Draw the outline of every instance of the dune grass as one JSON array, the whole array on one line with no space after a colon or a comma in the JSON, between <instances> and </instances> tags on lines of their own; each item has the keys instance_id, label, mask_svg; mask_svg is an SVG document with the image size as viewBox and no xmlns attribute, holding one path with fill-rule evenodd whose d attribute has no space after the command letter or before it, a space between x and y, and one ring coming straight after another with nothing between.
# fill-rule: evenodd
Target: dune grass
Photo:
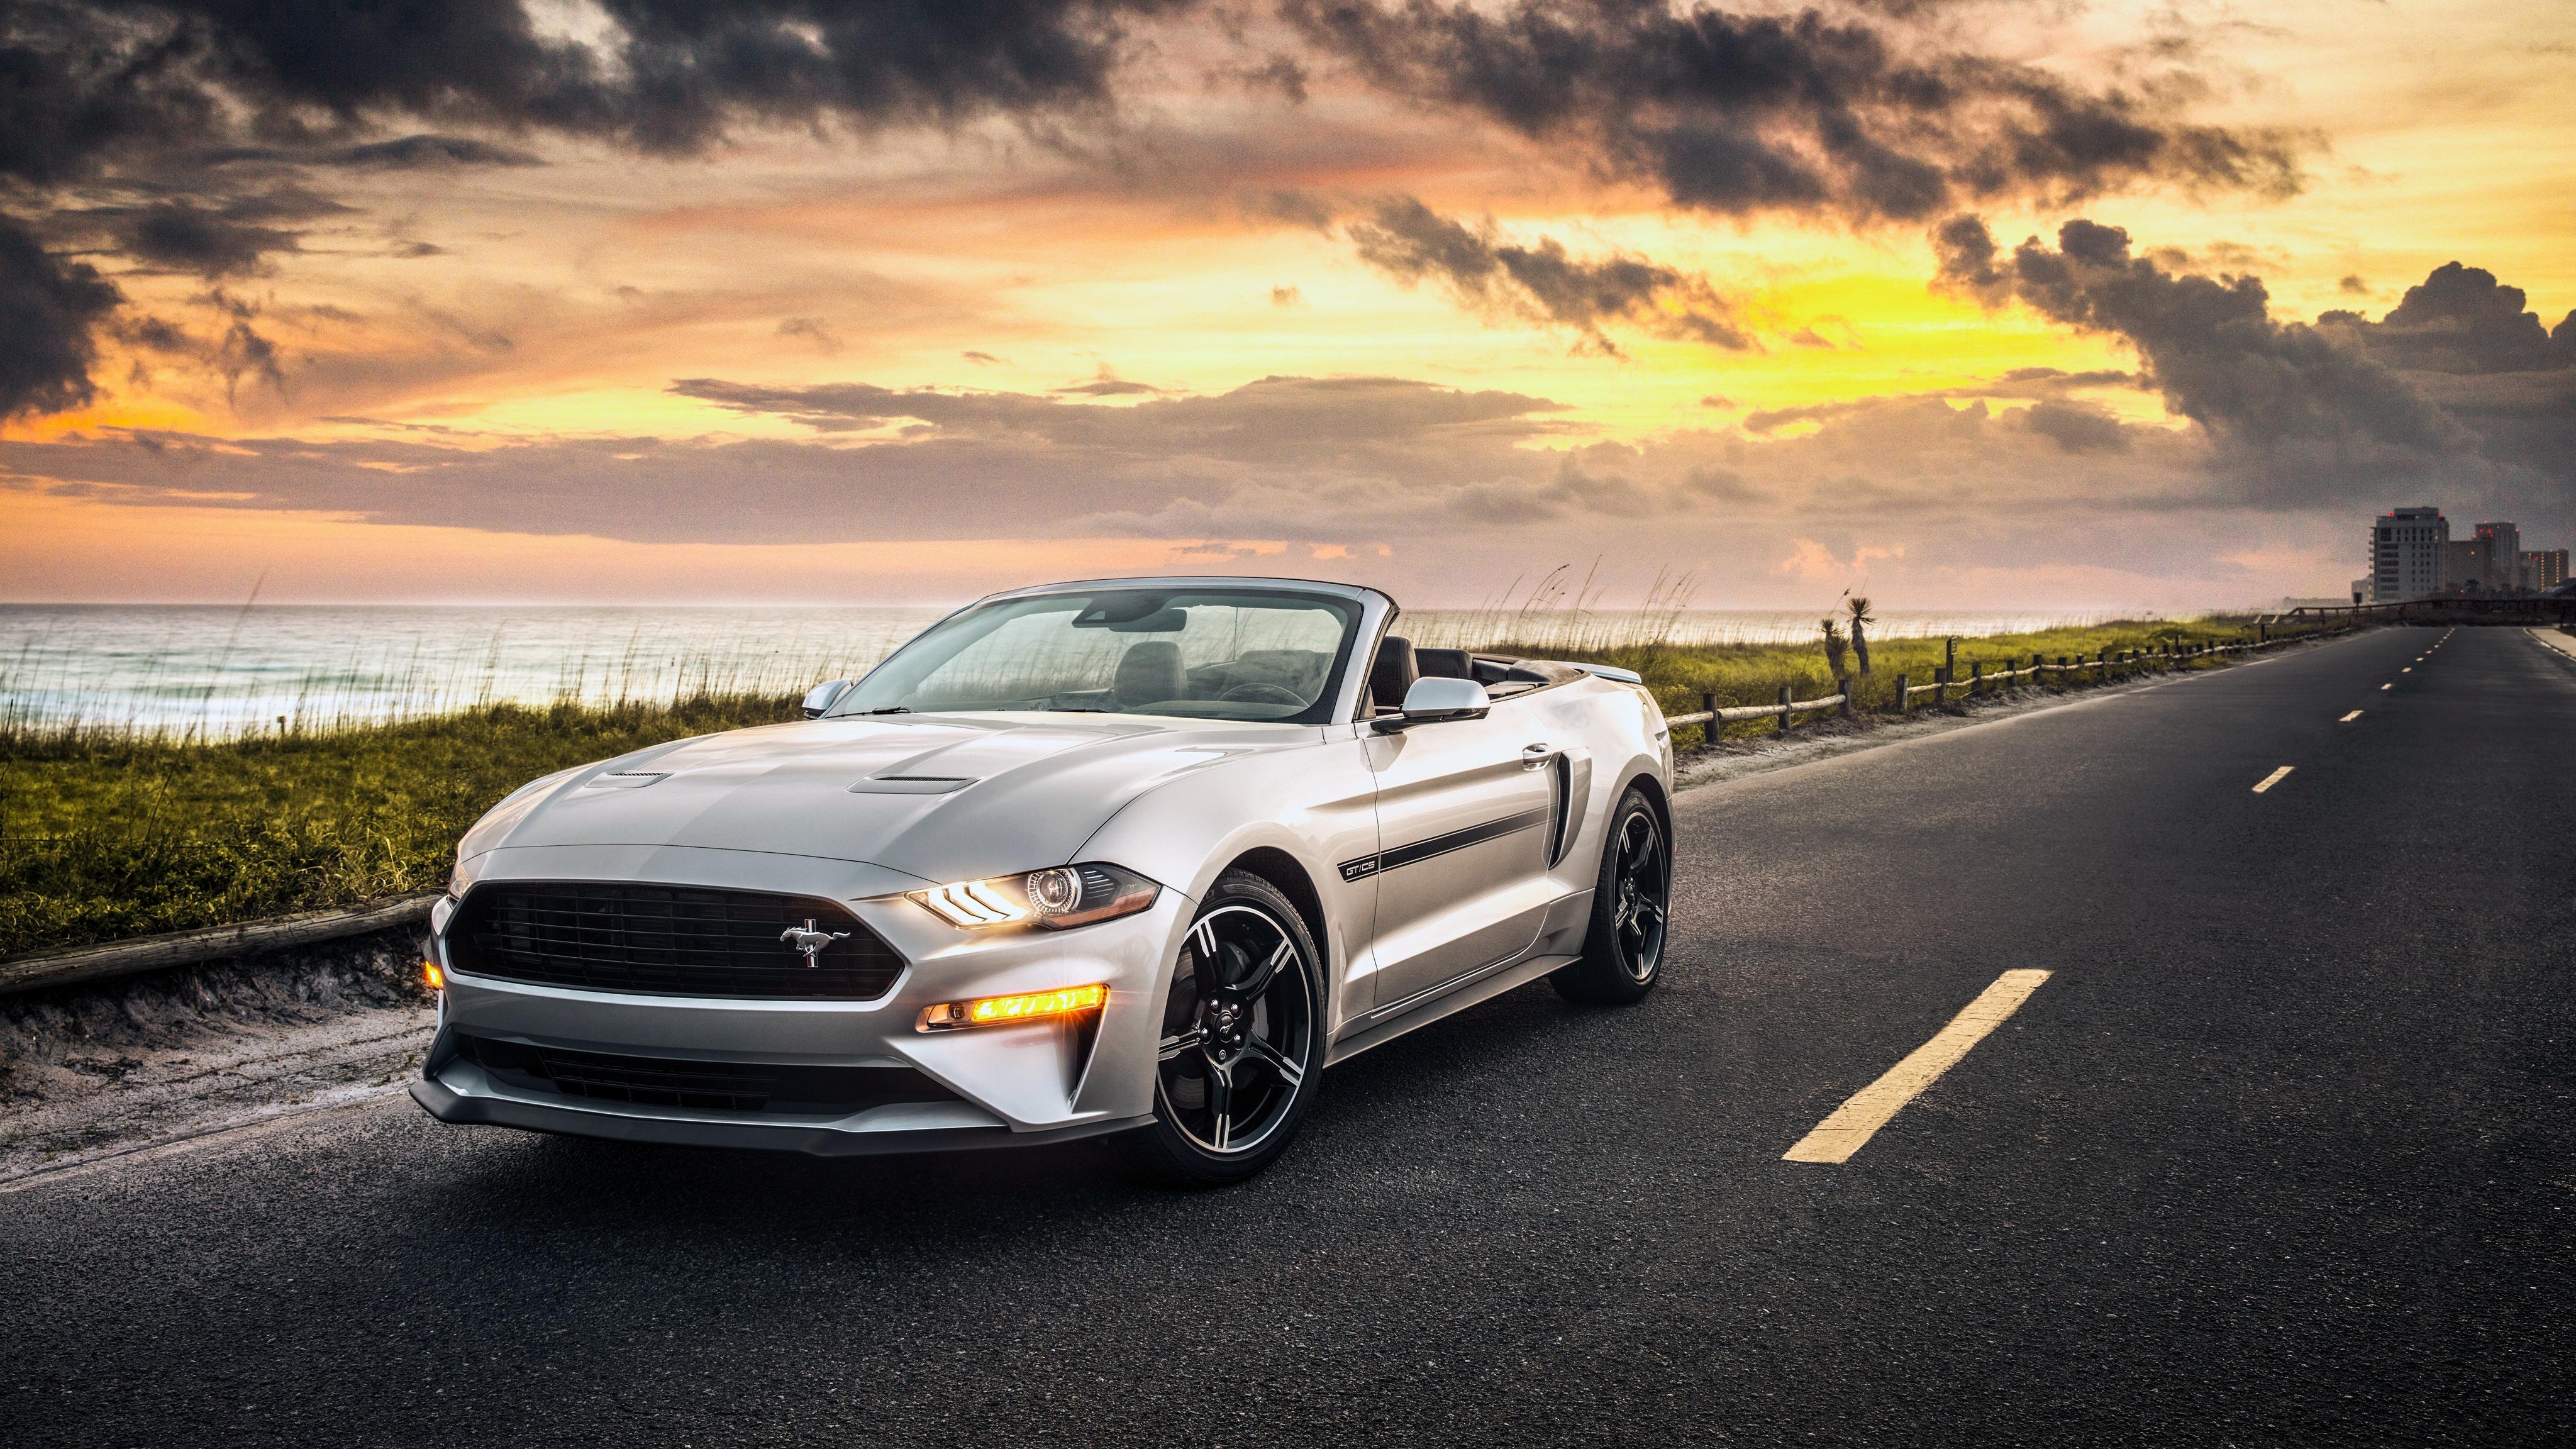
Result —
<instances>
[{"instance_id":1,"label":"dune grass","mask_svg":"<svg viewBox=\"0 0 2576 1449\"><path fill-rule=\"evenodd\" d=\"M748 692L696 695L676 703L489 705L428 718L218 739L83 729L0 728L0 955L246 920L433 889L445 880L461 832L510 790L536 776L672 739L795 718L795 697ZM1767 703L1784 683L1801 699L1835 692L1822 645L1669 645L1634 629L1605 634L1574 613L1497 612L1478 646L1495 652L1620 665L1642 673L1669 714L1696 711L1704 690L1728 704ZM1959 640L1961 677L1971 665L2244 638L2246 621L2216 618L2184 622L2138 621ZM1872 673L1858 681L1860 706L1887 708L1899 673L1927 683L1944 656L1942 639L1872 640ZM1682 727L1676 745L1700 744L1698 728ZM1758 723L1731 727L1738 734L1770 730Z\"/></svg>"},{"instance_id":2,"label":"dune grass","mask_svg":"<svg viewBox=\"0 0 2576 1449\"><path fill-rule=\"evenodd\" d=\"M431 889L445 882L462 831L508 792L536 776L680 737L795 718L794 696L699 696L674 704L491 706L434 718L206 742L77 730L20 730L0 736L0 955L220 924Z\"/></svg>"},{"instance_id":3,"label":"dune grass","mask_svg":"<svg viewBox=\"0 0 2576 1449\"><path fill-rule=\"evenodd\" d=\"M1720 705L1770 704L1785 683L1795 699L1826 698L1838 692L1820 630L1811 643L1679 647L1650 642L1588 649L1545 638L1495 643L1492 651L1620 666L1639 672L1668 715L1698 712L1703 694L1713 694ZM1964 681L1979 662L1989 670L2027 664L2035 653L2049 659L2112 652L2239 641L2253 637L2251 618L2213 616L2184 621L2134 620L1956 640L1957 676ZM1855 710L1881 711L1893 708L1898 677L1907 675L1915 686L1930 683L1947 656L1948 640L1908 637L1870 641L1871 673L1853 675ZM1756 720L1725 727L1729 735L1766 734L1774 726ZM1696 726L1677 729L1676 744L1684 748L1703 742Z\"/></svg>"}]
</instances>

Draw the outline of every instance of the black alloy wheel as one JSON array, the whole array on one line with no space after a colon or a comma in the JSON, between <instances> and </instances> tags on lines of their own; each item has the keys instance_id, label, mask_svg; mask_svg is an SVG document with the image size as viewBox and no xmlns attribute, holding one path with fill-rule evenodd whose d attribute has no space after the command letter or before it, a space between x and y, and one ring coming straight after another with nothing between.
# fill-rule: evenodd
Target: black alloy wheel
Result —
<instances>
[{"instance_id":1,"label":"black alloy wheel","mask_svg":"<svg viewBox=\"0 0 2576 1449\"><path fill-rule=\"evenodd\" d=\"M1553 985L1569 1000L1592 1004L1627 1004L1642 999L1659 979L1667 937L1672 861L1660 817L1641 788L1630 787L1611 818L1582 958L1550 975Z\"/></svg>"},{"instance_id":2,"label":"black alloy wheel","mask_svg":"<svg viewBox=\"0 0 2576 1449\"><path fill-rule=\"evenodd\" d=\"M1126 1137L1133 1154L1152 1177L1174 1185L1211 1186L1251 1177L1287 1147L1315 1094L1324 1049L1320 958L1300 914L1275 886L1248 873L1228 872L1208 895L1182 947L1163 1014L1155 1079L1155 1123Z\"/></svg>"}]
</instances>

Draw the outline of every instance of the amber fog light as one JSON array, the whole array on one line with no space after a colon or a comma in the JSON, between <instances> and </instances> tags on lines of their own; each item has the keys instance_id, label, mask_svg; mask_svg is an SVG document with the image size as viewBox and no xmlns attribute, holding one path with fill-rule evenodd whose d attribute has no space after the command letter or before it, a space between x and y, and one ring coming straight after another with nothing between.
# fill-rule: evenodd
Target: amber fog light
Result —
<instances>
[{"instance_id":1,"label":"amber fog light","mask_svg":"<svg viewBox=\"0 0 2576 1449\"><path fill-rule=\"evenodd\" d=\"M424 979L427 986L434 991L443 990L445 985L443 970L433 961L424 961L423 966Z\"/></svg>"},{"instance_id":2,"label":"amber fog light","mask_svg":"<svg viewBox=\"0 0 2576 1449\"><path fill-rule=\"evenodd\" d=\"M1095 984L1040 992L937 1004L924 1009L919 1020L920 1031L940 1031L1005 1024L1071 1015L1098 1009L1106 1002L1106 986Z\"/></svg>"}]
</instances>

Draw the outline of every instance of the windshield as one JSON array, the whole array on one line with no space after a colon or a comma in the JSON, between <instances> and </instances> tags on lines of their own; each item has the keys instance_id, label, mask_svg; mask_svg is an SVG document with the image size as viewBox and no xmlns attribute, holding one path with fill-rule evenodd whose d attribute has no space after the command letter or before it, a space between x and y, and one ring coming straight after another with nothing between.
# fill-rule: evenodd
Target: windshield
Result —
<instances>
[{"instance_id":1,"label":"windshield","mask_svg":"<svg viewBox=\"0 0 2576 1449\"><path fill-rule=\"evenodd\" d=\"M829 710L828 718L896 712L1031 711L1143 714L1252 721L1323 723L1360 610L1354 601L1295 594L1207 589L1120 589L1002 600L937 624L880 665Z\"/></svg>"}]
</instances>

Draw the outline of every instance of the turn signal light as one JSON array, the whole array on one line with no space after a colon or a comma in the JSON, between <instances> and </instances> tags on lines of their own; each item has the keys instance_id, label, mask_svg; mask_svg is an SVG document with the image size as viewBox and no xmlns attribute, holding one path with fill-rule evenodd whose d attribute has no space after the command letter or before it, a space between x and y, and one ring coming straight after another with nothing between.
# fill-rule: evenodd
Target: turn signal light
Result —
<instances>
[{"instance_id":1,"label":"turn signal light","mask_svg":"<svg viewBox=\"0 0 2576 1449\"><path fill-rule=\"evenodd\" d=\"M443 990L445 985L443 970L435 962L424 961L423 966L426 985L433 990Z\"/></svg>"},{"instance_id":2,"label":"turn signal light","mask_svg":"<svg viewBox=\"0 0 2576 1449\"><path fill-rule=\"evenodd\" d=\"M1042 992L989 998L930 1006L922 1012L918 1027L925 1032L1004 1024L1095 1010L1105 1003L1106 987L1094 984Z\"/></svg>"}]
</instances>

